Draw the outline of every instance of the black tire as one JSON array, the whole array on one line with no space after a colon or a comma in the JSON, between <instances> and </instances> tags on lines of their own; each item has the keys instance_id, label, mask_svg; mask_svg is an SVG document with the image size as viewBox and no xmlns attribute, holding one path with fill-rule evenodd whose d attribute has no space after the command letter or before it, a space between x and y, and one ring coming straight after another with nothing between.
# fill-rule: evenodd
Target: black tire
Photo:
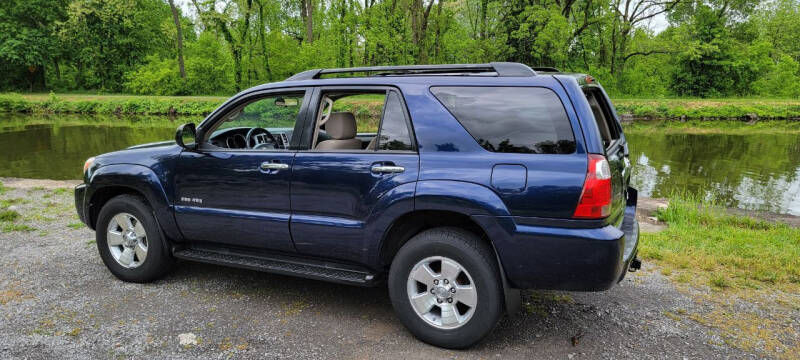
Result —
<instances>
[{"instance_id":1,"label":"black tire","mask_svg":"<svg viewBox=\"0 0 800 360\"><path fill-rule=\"evenodd\" d=\"M113 198L106 203L99 212L96 228L96 242L100 256L107 268L119 279L127 282L144 283L154 281L167 273L173 267L174 259L169 252L167 244L155 218L152 210L144 198L135 195L125 194ZM140 221L146 232L147 245L147 254L144 261L137 268L126 268L115 260L107 244L108 227L111 220L120 213L127 213L132 215Z\"/></svg>"},{"instance_id":2,"label":"black tire","mask_svg":"<svg viewBox=\"0 0 800 360\"><path fill-rule=\"evenodd\" d=\"M406 328L419 339L427 343L444 348L459 349L470 347L485 337L495 326L504 313L504 302L501 279L497 262L492 249L472 233L458 228L443 227L426 230L416 235L399 250L392 263L388 279L389 292L394 310ZM455 260L470 274L477 292L477 304L471 317L462 326L452 329L444 329L435 327L419 316L412 306L407 289L409 274L417 263L432 256L442 256Z\"/></svg>"}]
</instances>

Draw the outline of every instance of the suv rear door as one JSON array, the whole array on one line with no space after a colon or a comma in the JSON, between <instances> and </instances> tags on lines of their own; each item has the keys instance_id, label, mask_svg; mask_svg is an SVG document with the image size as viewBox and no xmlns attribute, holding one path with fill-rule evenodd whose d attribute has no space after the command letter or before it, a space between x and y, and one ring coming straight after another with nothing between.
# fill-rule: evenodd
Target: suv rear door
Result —
<instances>
[{"instance_id":1,"label":"suv rear door","mask_svg":"<svg viewBox=\"0 0 800 360\"><path fill-rule=\"evenodd\" d=\"M568 96L551 79L539 79L540 86L505 86L493 84L476 86L434 86L429 90L467 133L467 137L459 136L457 129L444 129L441 141L454 142L459 154L431 149L423 153L421 180L434 180L448 174L456 174L461 181L483 184L497 193L513 216L533 218L540 224L556 224L557 219L571 219L580 197L587 166L587 155L580 141L580 127L571 107L565 107L562 100ZM448 126L442 118L440 126ZM435 135L426 133L420 136ZM435 139L426 142L435 143Z\"/></svg>"},{"instance_id":2,"label":"suv rear door","mask_svg":"<svg viewBox=\"0 0 800 360\"><path fill-rule=\"evenodd\" d=\"M399 191L410 191L408 199L413 197L413 183L418 179L419 159L406 109L399 91L391 88L323 87L315 92L315 100L311 102L315 113L322 110L321 101L324 95L336 92L357 93L362 91L372 93L377 89L386 95L375 146L371 144L365 149L315 149L298 151L292 169L291 198L292 215L290 222L291 235L298 253L320 257L359 262L366 256L366 250L374 241L368 233L368 225L375 220L369 217L377 211L385 211L383 200ZM413 210L413 201L403 205L395 205L391 209L409 211ZM312 130L319 116L309 116ZM401 189L404 184L411 185Z\"/></svg>"}]
</instances>

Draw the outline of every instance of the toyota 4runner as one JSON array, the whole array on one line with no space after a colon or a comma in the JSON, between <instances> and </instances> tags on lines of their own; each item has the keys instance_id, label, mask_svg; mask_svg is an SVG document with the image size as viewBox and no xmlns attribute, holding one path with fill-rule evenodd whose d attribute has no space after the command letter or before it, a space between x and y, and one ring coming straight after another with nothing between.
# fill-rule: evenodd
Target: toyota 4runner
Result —
<instances>
[{"instance_id":1,"label":"toyota 4runner","mask_svg":"<svg viewBox=\"0 0 800 360\"><path fill-rule=\"evenodd\" d=\"M590 75L561 73L551 68L533 68L517 63L399 66L308 70L280 82L253 87L230 98L197 126L188 123L178 128L174 141L141 145L91 158L84 165L84 182L75 189L76 207L82 221L95 231L100 258L115 276L127 282L149 282L167 273L176 258L363 286L385 283L399 320L420 340L443 347L464 349L488 334L504 313L519 308L519 289L605 290L622 280L627 270L637 268L638 225L635 216L637 191L628 186L631 172L627 142L609 97Z\"/></svg>"}]
</instances>

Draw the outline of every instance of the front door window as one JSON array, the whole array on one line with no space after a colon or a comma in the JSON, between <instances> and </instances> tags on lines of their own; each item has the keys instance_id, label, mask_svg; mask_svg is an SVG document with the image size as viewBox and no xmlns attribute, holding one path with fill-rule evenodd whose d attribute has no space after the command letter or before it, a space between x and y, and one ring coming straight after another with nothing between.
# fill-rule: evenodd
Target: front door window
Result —
<instances>
[{"instance_id":1,"label":"front door window","mask_svg":"<svg viewBox=\"0 0 800 360\"><path fill-rule=\"evenodd\" d=\"M288 150L303 100L303 93L290 93L262 97L230 110L216 126L210 132L206 143L214 147L241 150Z\"/></svg>"}]
</instances>

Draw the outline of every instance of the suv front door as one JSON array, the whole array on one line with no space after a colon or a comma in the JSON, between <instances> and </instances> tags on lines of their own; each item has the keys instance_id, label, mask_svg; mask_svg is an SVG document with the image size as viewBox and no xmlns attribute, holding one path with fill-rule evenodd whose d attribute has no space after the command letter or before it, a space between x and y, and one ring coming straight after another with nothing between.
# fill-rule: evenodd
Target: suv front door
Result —
<instances>
[{"instance_id":1,"label":"suv front door","mask_svg":"<svg viewBox=\"0 0 800 360\"><path fill-rule=\"evenodd\" d=\"M183 151L176 166L175 187L175 215L179 228L186 239L194 243L207 242L225 246L295 252L289 232L291 167L296 150L295 127L303 122L296 120L305 116L306 89L295 90L249 95L220 111L221 115L202 123L198 136L203 138L197 151ZM272 136L262 131L252 129L266 129Z\"/></svg>"},{"instance_id":2,"label":"suv front door","mask_svg":"<svg viewBox=\"0 0 800 360\"><path fill-rule=\"evenodd\" d=\"M370 224L378 220L372 215L383 214L388 198L412 198L419 167L419 160L408 115L400 93L393 89L386 89L383 109L374 145L370 144L366 149L299 151L293 162L291 199L292 207L291 232L297 251L303 254L357 262L363 262L367 251L376 239L368 230ZM393 211L413 211L413 201L392 205ZM327 91L334 91L323 88L314 103L318 104ZM361 133L364 143L368 141ZM321 110L317 104L314 109ZM359 127L365 126L361 121Z\"/></svg>"}]
</instances>

